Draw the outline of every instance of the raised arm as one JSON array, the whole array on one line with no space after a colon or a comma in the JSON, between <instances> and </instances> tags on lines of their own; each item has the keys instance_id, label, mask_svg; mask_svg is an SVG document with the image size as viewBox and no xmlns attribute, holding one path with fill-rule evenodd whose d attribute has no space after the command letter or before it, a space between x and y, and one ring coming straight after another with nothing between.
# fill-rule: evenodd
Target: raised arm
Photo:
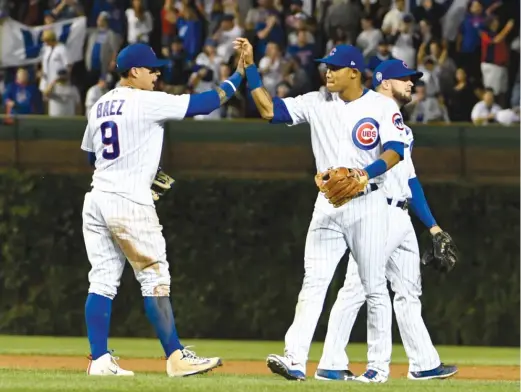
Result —
<instances>
[{"instance_id":1,"label":"raised arm","mask_svg":"<svg viewBox=\"0 0 521 392\"><path fill-rule=\"evenodd\" d=\"M240 61L236 71L231 77L223 82L213 90L210 90L202 93L189 95L188 107L184 117L192 117L196 115L202 115L211 113L227 102L235 93L240 86L244 77L244 67L242 62Z\"/></svg>"},{"instance_id":2,"label":"raised arm","mask_svg":"<svg viewBox=\"0 0 521 392\"><path fill-rule=\"evenodd\" d=\"M314 93L310 93L294 98L286 98L282 99L277 97L272 98L268 91L263 87L260 74L253 61L253 48L247 39L243 38L239 38L234 41L234 48L241 51L241 59L244 63L246 76L249 90L256 106L262 118L270 121L270 123L284 123L294 125L309 121L309 109L314 99Z\"/></svg>"},{"instance_id":3,"label":"raised arm","mask_svg":"<svg viewBox=\"0 0 521 392\"><path fill-rule=\"evenodd\" d=\"M272 120L274 117L274 104L271 96L262 84L261 77L253 61L253 48L247 39L239 38L234 41L234 48L241 51L241 59L244 63L245 69L245 74L248 82L248 86L253 99L258 110L262 118L268 120Z\"/></svg>"}]
</instances>

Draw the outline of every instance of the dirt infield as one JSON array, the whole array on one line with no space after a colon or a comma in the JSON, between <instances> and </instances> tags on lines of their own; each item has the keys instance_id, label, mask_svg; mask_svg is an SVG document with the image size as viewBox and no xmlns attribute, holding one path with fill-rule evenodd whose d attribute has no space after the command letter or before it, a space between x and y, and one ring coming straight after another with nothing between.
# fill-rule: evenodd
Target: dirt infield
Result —
<instances>
[{"instance_id":1,"label":"dirt infield","mask_svg":"<svg viewBox=\"0 0 521 392\"><path fill-rule=\"evenodd\" d=\"M0 360L0 368L35 369L64 370L86 370L88 363L88 359L81 357L43 356L9 356L1 355ZM490 380L520 380L520 366L460 366L456 378L461 379ZM224 365L215 371L216 373L247 375L269 375L270 372L263 361L224 361ZM122 359L119 364L124 368L139 372L164 372L166 367L163 359ZM392 378L399 378L406 377L408 367L404 364L391 365ZM363 372L365 365L356 363L349 367L356 375ZM308 375L312 375L316 369L317 363L308 363Z\"/></svg>"}]
</instances>

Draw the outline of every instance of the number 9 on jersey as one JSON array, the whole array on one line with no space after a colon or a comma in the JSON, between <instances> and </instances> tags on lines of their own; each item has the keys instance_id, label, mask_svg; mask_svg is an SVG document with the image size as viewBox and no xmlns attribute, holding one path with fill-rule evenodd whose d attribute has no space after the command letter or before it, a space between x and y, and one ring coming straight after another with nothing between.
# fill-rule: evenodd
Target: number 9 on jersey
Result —
<instances>
[{"instance_id":1,"label":"number 9 on jersey","mask_svg":"<svg viewBox=\"0 0 521 392\"><path fill-rule=\"evenodd\" d=\"M105 121L100 126L102 141L103 145L107 146L103 150L102 155L104 159L111 160L116 159L120 154L120 149L118 135L118 127L116 123L112 121Z\"/></svg>"}]
</instances>

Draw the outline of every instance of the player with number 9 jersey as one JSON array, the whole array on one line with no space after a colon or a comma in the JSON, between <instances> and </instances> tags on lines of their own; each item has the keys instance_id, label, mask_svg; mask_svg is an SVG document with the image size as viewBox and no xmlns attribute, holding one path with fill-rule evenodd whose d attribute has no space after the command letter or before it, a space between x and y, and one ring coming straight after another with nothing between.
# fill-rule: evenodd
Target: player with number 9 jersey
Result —
<instances>
[{"instance_id":1,"label":"player with number 9 jersey","mask_svg":"<svg viewBox=\"0 0 521 392\"><path fill-rule=\"evenodd\" d=\"M243 79L244 71L240 64L235 73L214 90L192 95L171 95L153 90L161 69L167 61L158 59L150 46L140 43L127 46L117 56L117 69L121 77L121 85L101 97L90 110L81 148L90 154L91 162L95 166L91 190L86 194L82 213L84 241L91 268L88 276L90 285L85 306L85 313L91 356L87 374L101 376L133 376L133 372L121 368L107 347L113 299L117 292L126 261L132 266L136 279L140 282L146 315L154 328L163 348L166 358L166 373L172 377L185 376L207 372L221 364L221 358L201 358L180 343L175 324L170 296L170 276L166 253L166 245L155 207L151 188L157 173L163 144L164 122L212 112L233 96Z\"/></svg>"}]
</instances>

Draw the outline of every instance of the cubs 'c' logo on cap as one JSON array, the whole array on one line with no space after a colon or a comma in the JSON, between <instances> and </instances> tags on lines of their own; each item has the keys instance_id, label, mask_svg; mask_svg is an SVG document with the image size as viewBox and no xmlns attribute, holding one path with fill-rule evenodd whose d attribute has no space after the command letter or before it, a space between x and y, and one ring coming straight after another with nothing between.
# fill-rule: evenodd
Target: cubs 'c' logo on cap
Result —
<instances>
[{"instance_id":1,"label":"cubs 'c' logo on cap","mask_svg":"<svg viewBox=\"0 0 521 392\"><path fill-rule=\"evenodd\" d=\"M379 124L374 118L366 117L357 122L353 128L352 133L352 138L355 145L359 148L365 150L370 150L374 148L378 145L380 140L379 131Z\"/></svg>"},{"instance_id":2,"label":"cubs 'c' logo on cap","mask_svg":"<svg viewBox=\"0 0 521 392\"><path fill-rule=\"evenodd\" d=\"M405 125L404 124L403 119L400 113L395 113L392 117L392 121L393 125L399 130L402 131L405 129Z\"/></svg>"},{"instance_id":3,"label":"cubs 'c' logo on cap","mask_svg":"<svg viewBox=\"0 0 521 392\"><path fill-rule=\"evenodd\" d=\"M336 53L337 49L335 48L334 48L330 51L329 56L332 56Z\"/></svg>"},{"instance_id":4,"label":"cubs 'c' logo on cap","mask_svg":"<svg viewBox=\"0 0 521 392\"><path fill-rule=\"evenodd\" d=\"M381 72L377 72L375 78L376 76L376 80L379 82L383 81L382 80L382 74Z\"/></svg>"}]
</instances>

